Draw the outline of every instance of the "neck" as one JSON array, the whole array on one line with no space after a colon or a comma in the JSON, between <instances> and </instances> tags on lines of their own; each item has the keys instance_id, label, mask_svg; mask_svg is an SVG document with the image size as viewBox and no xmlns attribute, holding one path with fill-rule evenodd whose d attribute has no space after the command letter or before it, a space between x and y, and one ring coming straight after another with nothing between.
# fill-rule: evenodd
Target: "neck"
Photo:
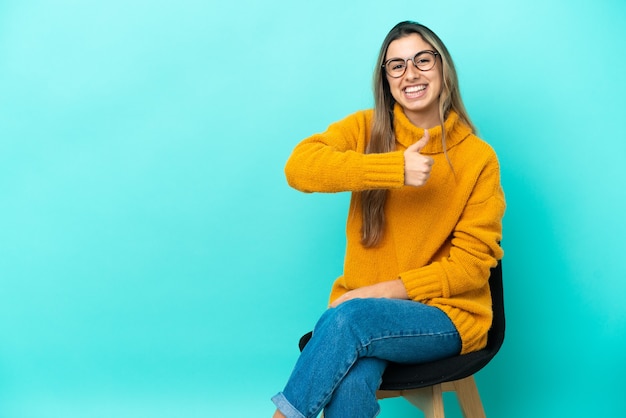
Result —
<instances>
[{"instance_id":1,"label":"neck","mask_svg":"<svg viewBox=\"0 0 626 418\"><path fill-rule=\"evenodd\" d=\"M403 109L404 114L405 114L411 123L417 127L424 129L430 129L441 124L439 112L437 108L433 107L427 111L412 111L408 109Z\"/></svg>"}]
</instances>

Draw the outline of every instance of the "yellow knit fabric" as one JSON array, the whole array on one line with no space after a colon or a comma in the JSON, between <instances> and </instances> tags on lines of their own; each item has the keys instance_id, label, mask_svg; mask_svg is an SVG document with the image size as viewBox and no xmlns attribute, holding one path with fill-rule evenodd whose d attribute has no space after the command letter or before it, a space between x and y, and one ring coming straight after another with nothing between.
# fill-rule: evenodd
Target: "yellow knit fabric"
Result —
<instances>
[{"instance_id":1,"label":"yellow knit fabric","mask_svg":"<svg viewBox=\"0 0 626 418\"><path fill-rule=\"evenodd\" d=\"M394 110L394 125L397 147L396 151L382 154L363 154L370 135L373 116L373 110L360 111L330 126L325 132L306 139L295 148L285 167L286 178L292 187L305 192L352 192L346 230L347 244L343 275L334 282L330 297L331 302L350 289L399 278L403 281L410 299L441 308L453 321L462 339L462 354L484 348L492 319L491 298L488 283L489 271L504 254L500 247L505 201L500 182L499 164L495 153L489 145L474 135L452 110L444 124L447 154L452 166L448 162L443 151L441 126L430 129L430 141L421 152L435 160L431 175L425 186L419 188L404 186L404 150L423 136L423 130L412 124L397 104ZM359 191L375 188L389 189L385 210L386 221L383 239L377 247L366 249L359 243L362 218Z\"/></svg>"}]
</instances>

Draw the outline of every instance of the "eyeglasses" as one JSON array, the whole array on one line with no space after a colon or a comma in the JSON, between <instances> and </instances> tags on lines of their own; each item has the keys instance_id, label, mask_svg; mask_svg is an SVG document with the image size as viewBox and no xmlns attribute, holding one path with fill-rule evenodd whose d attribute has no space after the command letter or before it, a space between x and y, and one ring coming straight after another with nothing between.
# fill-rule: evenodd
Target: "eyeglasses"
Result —
<instances>
[{"instance_id":1,"label":"eyeglasses","mask_svg":"<svg viewBox=\"0 0 626 418\"><path fill-rule=\"evenodd\" d=\"M430 50L425 50L417 53L414 57L406 59L394 58L386 61L382 66L385 70L387 75L394 78L398 78L404 75L409 61L412 61L416 68L422 71L427 71L433 68L436 62L436 57L440 55L438 52Z\"/></svg>"}]
</instances>

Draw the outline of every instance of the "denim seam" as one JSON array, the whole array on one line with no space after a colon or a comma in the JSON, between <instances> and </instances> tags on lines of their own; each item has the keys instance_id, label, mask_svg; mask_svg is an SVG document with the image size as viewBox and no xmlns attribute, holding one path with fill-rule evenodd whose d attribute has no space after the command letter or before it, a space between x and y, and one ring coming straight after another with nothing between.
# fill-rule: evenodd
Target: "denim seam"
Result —
<instances>
[{"instance_id":1,"label":"denim seam","mask_svg":"<svg viewBox=\"0 0 626 418\"><path fill-rule=\"evenodd\" d=\"M443 337L452 336L457 336L459 335L458 331L453 331L451 332L440 332L418 333L409 333L395 334L385 335L374 337L369 338L369 340L366 344L360 343L360 348L364 348L370 345L373 341L378 341L390 338L418 337L428 337L439 336Z\"/></svg>"},{"instance_id":2,"label":"denim seam","mask_svg":"<svg viewBox=\"0 0 626 418\"><path fill-rule=\"evenodd\" d=\"M368 357L363 354L366 354L369 348L374 342L381 341L387 339L401 338L412 337L431 337L435 336L446 337L452 336L460 338L458 331L454 331L452 332L428 333L418 333L398 334L394 334L386 336L382 336L374 337L370 338L368 342L364 344L361 342L359 342L359 347L357 350L358 355L352 364L360 357Z\"/></svg>"}]
</instances>

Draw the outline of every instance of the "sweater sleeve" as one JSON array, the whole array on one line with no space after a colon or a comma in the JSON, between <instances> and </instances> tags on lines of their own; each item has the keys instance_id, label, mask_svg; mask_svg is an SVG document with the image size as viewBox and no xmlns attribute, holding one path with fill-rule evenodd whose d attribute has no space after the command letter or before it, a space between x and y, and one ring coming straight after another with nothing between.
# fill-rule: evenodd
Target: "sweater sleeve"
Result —
<instances>
[{"instance_id":1,"label":"sweater sleeve","mask_svg":"<svg viewBox=\"0 0 626 418\"><path fill-rule=\"evenodd\" d=\"M370 132L371 118L367 112L359 112L329 126L325 132L311 136L297 145L287 162L285 169L286 178L290 186L304 192L327 192L358 191L381 188L398 188L404 185L404 157L401 151L378 154L363 154Z\"/></svg>"},{"instance_id":2,"label":"sweater sleeve","mask_svg":"<svg viewBox=\"0 0 626 418\"><path fill-rule=\"evenodd\" d=\"M423 301L439 297L448 298L483 288L487 283L491 269L503 255L500 243L502 236L502 220L505 209L505 201L500 182L499 166L494 155L491 161L483 169L469 199L453 232L449 253L438 260L421 268L404 272L400 276L407 290L409 297L414 300Z\"/></svg>"}]
</instances>

